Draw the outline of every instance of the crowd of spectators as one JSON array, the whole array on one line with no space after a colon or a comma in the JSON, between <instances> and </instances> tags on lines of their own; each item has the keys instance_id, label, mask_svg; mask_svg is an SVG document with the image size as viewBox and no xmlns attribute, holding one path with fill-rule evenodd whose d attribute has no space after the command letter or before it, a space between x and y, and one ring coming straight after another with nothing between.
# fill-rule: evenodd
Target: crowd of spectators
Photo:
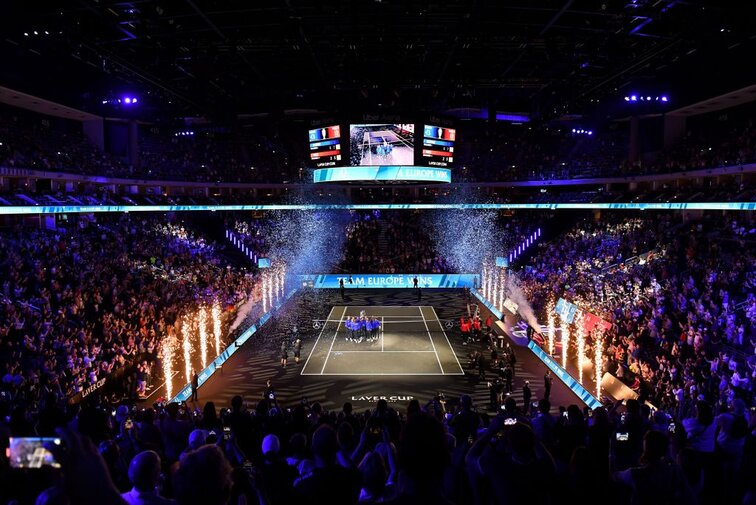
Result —
<instances>
[{"instance_id":1,"label":"crowd of spectators","mask_svg":"<svg viewBox=\"0 0 756 505\"><path fill-rule=\"evenodd\" d=\"M444 257L437 253L434 242L428 234L428 230L417 213L409 216L403 211L375 211L369 212L354 212L346 231L347 237L343 257L338 269L345 272L396 273L450 273L451 269Z\"/></svg>"},{"instance_id":2,"label":"crowd of spectators","mask_svg":"<svg viewBox=\"0 0 756 505\"><path fill-rule=\"evenodd\" d=\"M696 170L713 167L736 165L754 161L756 157L756 130L752 119L734 122L737 124L721 126L716 124L700 129L692 129L679 141L670 148L663 150L654 160L649 163L628 164L624 169L626 173L663 173Z\"/></svg>"},{"instance_id":3,"label":"crowd of spectators","mask_svg":"<svg viewBox=\"0 0 756 505\"><path fill-rule=\"evenodd\" d=\"M165 503L214 505L241 504L277 505L304 501L335 504L409 503L469 505L580 502L590 492L591 499L621 504L674 503L752 503L756 429L756 417L746 412L742 400L736 399L718 415L705 400L697 400L692 414L684 418L669 417L634 400L589 410L571 404L554 415L548 399L541 398L529 412L509 395L498 413L490 414L473 403L468 394L456 399L433 398L423 405L417 399L395 408L382 399L369 409L357 411L348 403L333 412L306 400L286 406L268 398L268 390L249 404L239 395L221 409L211 402L193 409L176 403L140 408L101 402L95 398L77 411L66 413L51 403L39 414L38 434L61 436L65 450L52 448L63 468L46 473L20 473L0 465L0 498L5 503L40 503L114 504ZM27 419L10 426L0 419L0 429L15 436L35 428Z\"/></svg>"},{"instance_id":4,"label":"crowd of spectators","mask_svg":"<svg viewBox=\"0 0 756 505\"><path fill-rule=\"evenodd\" d=\"M114 157L98 149L87 140L79 129L54 129L48 119L35 122L27 121L17 118L13 119L0 115L0 166L31 169L45 171L77 173L88 175L98 175L116 177L128 174L128 168Z\"/></svg>"},{"instance_id":5,"label":"crowd of spectators","mask_svg":"<svg viewBox=\"0 0 756 505\"><path fill-rule=\"evenodd\" d=\"M151 376L161 377L158 371L162 339L178 332L181 316L196 310L201 303L216 303L233 311L240 300L246 301L254 289L254 279L242 271L229 269L213 245L180 224L153 218L138 218L125 215L98 223L82 220L77 228L31 231L23 227L4 231L0 243L0 268L2 283L0 322L1 391L10 398L36 403L51 394L60 399L69 398L118 370L138 365L139 383L129 374L131 382L124 395L143 394Z\"/></svg>"},{"instance_id":6,"label":"crowd of spectators","mask_svg":"<svg viewBox=\"0 0 756 505\"><path fill-rule=\"evenodd\" d=\"M140 127L139 156L131 161L125 154L113 155L98 149L88 142L76 123L65 124L29 114L22 115L0 110L0 166L141 179L247 183L291 183L312 181L303 132L281 126L271 131L236 131L212 127L191 129L191 135L179 135L165 128ZM712 118L690 126L685 136L672 146L630 162L628 156L628 133L615 126L587 134L572 133L569 126L515 126L500 124L466 123L456 150L455 180L461 182L547 180L666 173L741 164L755 161L756 130L751 119L735 118L721 125Z\"/></svg>"},{"instance_id":7,"label":"crowd of spectators","mask_svg":"<svg viewBox=\"0 0 756 505\"><path fill-rule=\"evenodd\" d=\"M732 438L733 416L747 416L746 409L752 406L756 371L754 352L756 345L756 257L755 253L756 225L748 214L706 214L703 219L680 223L671 216L624 217L615 215L597 221L585 220L553 241L540 245L532 266L522 274L521 281L529 297L543 313L556 297L562 297L611 323L611 329L601 333L604 343L603 370L613 374L638 394L640 402L658 409L658 420L686 433L691 451L687 456L689 468L704 472L708 485L739 467L743 454L743 435ZM598 336L595 332L587 337L586 356L593 356L592 346Z\"/></svg>"},{"instance_id":8,"label":"crowd of spectators","mask_svg":"<svg viewBox=\"0 0 756 505\"><path fill-rule=\"evenodd\" d=\"M471 128L458 148L459 180L474 182L480 181L545 180L593 177L600 175L614 175L627 153L627 143L623 141L623 134L611 131L604 131L596 135L575 134L562 127L526 128L501 125L479 129Z\"/></svg>"},{"instance_id":9,"label":"crowd of spectators","mask_svg":"<svg viewBox=\"0 0 756 505\"><path fill-rule=\"evenodd\" d=\"M87 375L106 373L143 353L159 359L158 340L191 304L218 299L230 306L249 295L255 281L224 267L215 246L181 225L126 215L69 231L9 230L0 245L4 301L0 352L6 367L0 406L0 432L12 435L61 436L66 451L53 450L63 464L59 472L20 473L0 464L0 499L4 503L72 503L143 503L147 501L186 504L284 504L307 500L316 503L447 503L466 504L578 502L590 488L593 498L618 503L753 503L756 416L751 412L756 318L753 220L746 214L705 214L701 220L679 222L679 216L637 214L583 220L551 242L536 246L531 267L520 275L520 282L537 309L543 309L551 296L563 296L613 323L606 335L606 368L636 388L640 398L589 410L570 404L555 414L547 398L536 398L535 405L521 405L510 395L494 415L465 395L455 401L438 398L394 408L382 401L360 413L348 405L334 412L304 400L286 406L265 390L249 404L237 396L219 411L213 403L140 406L92 394L79 406L64 406L66 397L92 382ZM376 247L412 240L420 219L399 220L390 213L354 213L346 248L359 253L377 233ZM235 219L233 230L253 236L257 226ZM398 269L422 266L412 255L391 265ZM527 221L512 220L512 232L527 228ZM24 399L37 406L34 412L22 408Z\"/></svg>"},{"instance_id":10,"label":"crowd of spectators","mask_svg":"<svg viewBox=\"0 0 756 505\"><path fill-rule=\"evenodd\" d=\"M267 218L262 217L249 220L237 219L229 220L226 224L226 229L230 231L236 239L244 245L258 258L266 256L269 251L271 245L267 238L272 229L273 223Z\"/></svg>"},{"instance_id":11,"label":"crowd of spectators","mask_svg":"<svg viewBox=\"0 0 756 505\"><path fill-rule=\"evenodd\" d=\"M624 379L658 406L681 408L680 391L695 398L703 391L714 405L724 405L736 395L749 401L755 364L750 358L756 338L756 313L754 257L754 223L743 215L725 215L691 223L677 223L670 217L609 218L598 222L584 221L553 242L540 245L532 268L522 274L522 285L537 307L544 308L557 296L573 302L613 324L606 336L606 368Z\"/></svg>"}]
</instances>

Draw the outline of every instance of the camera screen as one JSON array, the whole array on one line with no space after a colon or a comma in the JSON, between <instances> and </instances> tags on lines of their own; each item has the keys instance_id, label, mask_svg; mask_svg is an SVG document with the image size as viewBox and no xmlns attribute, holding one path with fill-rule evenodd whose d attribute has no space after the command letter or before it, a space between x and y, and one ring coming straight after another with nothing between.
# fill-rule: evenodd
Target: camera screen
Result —
<instances>
[{"instance_id":1,"label":"camera screen","mask_svg":"<svg viewBox=\"0 0 756 505\"><path fill-rule=\"evenodd\" d=\"M516 418L506 418L504 422L505 425L512 425L516 424L517 421Z\"/></svg>"},{"instance_id":2,"label":"camera screen","mask_svg":"<svg viewBox=\"0 0 756 505\"><path fill-rule=\"evenodd\" d=\"M627 441L629 436L628 433L617 433L616 436L616 440L619 441Z\"/></svg>"},{"instance_id":3,"label":"camera screen","mask_svg":"<svg viewBox=\"0 0 756 505\"><path fill-rule=\"evenodd\" d=\"M11 467L16 468L40 468L44 466L50 466L58 469L61 466L47 447L52 446L61 446L61 438L28 437L18 438L9 438L9 456Z\"/></svg>"}]
</instances>

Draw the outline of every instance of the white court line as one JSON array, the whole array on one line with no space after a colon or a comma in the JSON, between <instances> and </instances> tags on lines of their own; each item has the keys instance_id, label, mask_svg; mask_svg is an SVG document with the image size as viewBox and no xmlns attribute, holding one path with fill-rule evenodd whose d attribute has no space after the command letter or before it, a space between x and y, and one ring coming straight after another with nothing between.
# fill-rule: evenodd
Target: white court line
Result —
<instances>
[{"instance_id":1,"label":"white court line","mask_svg":"<svg viewBox=\"0 0 756 505\"><path fill-rule=\"evenodd\" d=\"M400 305L368 305L362 306L354 305L354 306L350 305L347 307L354 308L368 309L373 308L406 308L408 309L417 308L420 306ZM402 288L386 288L389 289L404 289ZM338 289L336 288L328 288L331 289Z\"/></svg>"},{"instance_id":2,"label":"white court line","mask_svg":"<svg viewBox=\"0 0 756 505\"><path fill-rule=\"evenodd\" d=\"M389 320L388 323L401 323L408 322L406 323L417 322L421 322L422 320L417 319L417 316L403 316L385 315L381 315L365 314L369 317L384 318L393 319L391 318L400 319L415 319L408 321L393 321ZM340 321L336 319L328 320L319 320L315 319L314 321L317 321L325 323L336 322Z\"/></svg>"},{"instance_id":3,"label":"white court line","mask_svg":"<svg viewBox=\"0 0 756 505\"><path fill-rule=\"evenodd\" d=\"M335 332L329 349L329 353L327 355L321 370L321 374L322 376L326 366L334 345L337 334L342 323L348 306L345 306L338 326L337 327Z\"/></svg>"},{"instance_id":4,"label":"white court line","mask_svg":"<svg viewBox=\"0 0 756 505\"><path fill-rule=\"evenodd\" d=\"M330 373L326 374L308 373L304 373L300 375L327 376L463 376L466 374L460 373L439 373L435 372L431 373L411 373L413 372L407 373L403 372L399 373L393 373L389 372L381 373L370 373L348 372L342 373Z\"/></svg>"},{"instance_id":5,"label":"white court line","mask_svg":"<svg viewBox=\"0 0 756 505\"><path fill-rule=\"evenodd\" d=\"M436 352L431 350L424 351L412 350L388 350L384 351L372 350L338 350L336 351L332 351L332 354L349 353L379 353L383 352L388 353L431 353Z\"/></svg>"},{"instance_id":6,"label":"white court line","mask_svg":"<svg viewBox=\"0 0 756 505\"><path fill-rule=\"evenodd\" d=\"M312 348L310 353L302 369L303 372L306 368L308 363L313 353L316 348L319 341L324 331L327 324L328 318L330 318L331 314L335 307L334 305L329 313L328 317L322 328L320 333L317 338L315 343Z\"/></svg>"},{"instance_id":7,"label":"white court line","mask_svg":"<svg viewBox=\"0 0 756 505\"><path fill-rule=\"evenodd\" d=\"M381 352L385 351L384 350L384 319L382 315L381 317Z\"/></svg>"},{"instance_id":8,"label":"white court line","mask_svg":"<svg viewBox=\"0 0 756 505\"><path fill-rule=\"evenodd\" d=\"M456 360L458 364L460 370L464 375L464 370L453 348L436 312L434 307L430 306L443 333L446 339L450 349Z\"/></svg>"},{"instance_id":9,"label":"white court line","mask_svg":"<svg viewBox=\"0 0 756 505\"><path fill-rule=\"evenodd\" d=\"M440 359L436 351L435 342L434 344L433 339L422 312L422 308L418 306L418 310L419 310L427 331L430 340L432 344L433 350L436 355L437 361L442 374L443 376L444 372L444 371L440 361Z\"/></svg>"}]
</instances>

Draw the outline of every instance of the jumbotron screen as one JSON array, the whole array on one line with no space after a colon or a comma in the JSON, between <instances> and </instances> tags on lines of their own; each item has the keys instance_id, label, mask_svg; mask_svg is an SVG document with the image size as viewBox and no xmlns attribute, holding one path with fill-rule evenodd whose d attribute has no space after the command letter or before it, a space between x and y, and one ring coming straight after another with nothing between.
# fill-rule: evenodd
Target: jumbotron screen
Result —
<instances>
[{"instance_id":1,"label":"jumbotron screen","mask_svg":"<svg viewBox=\"0 0 756 505\"><path fill-rule=\"evenodd\" d=\"M325 127L309 130L310 154L310 159L315 162L316 167L323 167L336 166L342 160L341 139L341 130L339 125Z\"/></svg>"},{"instance_id":2,"label":"jumbotron screen","mask_svg":"<svg viewBox=\"0 0 756 505\"><path fill-rule=\"evenodd\" d=\"M423 137L422 156L425 163L429 166L448 167L453 164L454 158L454 145L456 138L456 130L449 128L430 125L424 125L423 130Z\"/></svg>"},{"instance_id":3,"label":"jumbotron screen","mask_svg":"<svg viewBox=\"0 0 756 505\"><path fill-rule=\"evenodd\" d=\"M350 166L406 165L414 165L414 124L351 124L350 129Z\"/></svg>"}]
</instances>

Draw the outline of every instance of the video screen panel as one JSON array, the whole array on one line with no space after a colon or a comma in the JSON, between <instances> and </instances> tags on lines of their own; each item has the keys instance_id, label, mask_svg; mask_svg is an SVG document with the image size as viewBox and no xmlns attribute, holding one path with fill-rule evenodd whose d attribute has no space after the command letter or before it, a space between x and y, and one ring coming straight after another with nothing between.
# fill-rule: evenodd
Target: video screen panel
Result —
<instances>
[{"instance_id":1,"label":"video screen panel","mask_svg":"<svg viewBox=\"0 0 756 505\"><path fill-rule=\"evenodd\" d=\"M350 128L350 166L405 165L414 165L414 124L352 124Z\"/></svg>"},{"instance_id":2,"label":"video screen panel","mask_svg":"<svg viewBox=\"0 0 756 505\"><path fill-rule=\"evenodd\" d=\"M456 130L449 128L430 125L424 125L423 130L423 139L422 156L429 166L447 167L454 163L454 145L456 138Z\"/></svg>"},{"instance_id":3,"label":"video screen panel","mask_svg":"<svg viewBox=\"0 0 756 505\"><path fill-rule=\"evenodd\" d=\"M310 152L310 159L315 162L316 167L322 167L335 166L342 160L341 139L341 133L339 125L325 127L309 130Z\"/></svg>"}]
</instances>

